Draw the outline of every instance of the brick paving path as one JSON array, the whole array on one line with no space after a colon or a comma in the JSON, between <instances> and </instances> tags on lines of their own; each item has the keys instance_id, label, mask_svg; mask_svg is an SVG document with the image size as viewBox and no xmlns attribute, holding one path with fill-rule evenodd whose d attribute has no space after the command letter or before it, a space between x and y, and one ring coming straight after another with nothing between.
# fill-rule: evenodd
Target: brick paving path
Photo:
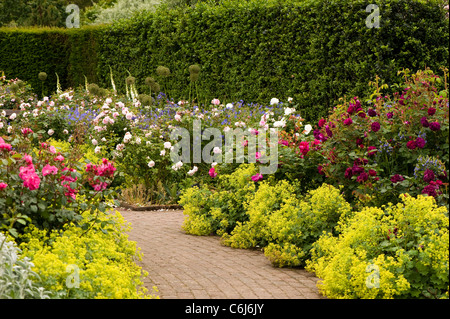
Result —
<instances>
[{"instance_id":1,"label":"brick paving path","mask_svg":"<svg viewBox=\"0 0 450 319\"><path fill-rule=\"evenodd\" d=\"M175 298L180 299L281 299L313 299L324 298L318 292L316 285L318 278L302 269L274 268L261 251L229 248L220 244L220 238L216 236L195 236L187 234L180 228L185 217L181 211L155 211L143 212L119 210L126 220L131 223L133 229L129 234L129 239L136 242L144 255L143 261L138 264L150 274L144 283L150 292L152 286L158 286L158 295L163 299Z\"/></svg>"}]
</instances>

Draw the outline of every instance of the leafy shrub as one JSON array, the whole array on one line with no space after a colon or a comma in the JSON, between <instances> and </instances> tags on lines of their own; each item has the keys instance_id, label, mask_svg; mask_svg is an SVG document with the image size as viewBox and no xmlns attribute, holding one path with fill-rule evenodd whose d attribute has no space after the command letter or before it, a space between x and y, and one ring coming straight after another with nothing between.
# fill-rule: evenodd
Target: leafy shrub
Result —
<instances>
[{"instance_id":1,"label":"leafy shrub","mask_svg":"<svg viewBox=\"0 0 450 319\"><path fill-rule=\"evenodd\" d=\"M140 254L136 247L136 243L129 240L125 232L130 229L119 212L109 211L105 213L97 212L100 223L95 223L93 214L86 212L82 214L84 223L97 225L87 232L73 223L65 224L62 230L57 231L39 230L31 224L26 233L21 236L23 255L29 257L34 264L33 270L41 277L37 282L51 292L51 298L90 299L112 298L125 299L148 298L153 296L147 294L147 289L143 287L142 278L148 274L135 264L135 260L140 260Z\"/></svg>"},{"instance_id":2,"label":"leafy shrub","mask_svg":"<svg viewBox=\"0 0 450 319\"><path fill-rule=\"evenodd\" d=\"M270 229L267 223L267 220L273 212L279 210L291 196L296 196L293 194L294 188L286 181L280 181L272 186L268 182L264 181L259 184L254 197L250 200L246 209L249 220L245 222L237 222L237 224L229 236L225 236L223 243L234 248L244 248L265 247L270 241Z\"/></svg>"},{"instance_id":3,"label":"leafy shrub","mask_svg":"<svg viewBox=\"0 0 450 319\"><path fill-rule=\"evenodd\" d=\"M231 174L219 175L217 186L217 190L210 190L210 185L204 185L200 187L195 186L187 189L183 192L180 198L179 204L183 206L186 217L183 224L183 228L188 234L203 235L218 234L224 236L234 229L236 225L247 220L248 216L245 209L247 203L253 196L256 187L250 178L258 171L256 165L252 164L241 164L238 169Z\"/></svg>"},{"instance_id":4,"label":"leafy shrub","mask_svg":"<svg viewBox=\"0 0 450 319\"><path fill-rule=\"evenodd\" d=\"M429 70L422 71L412 74L406 69L404 73L405 80L401 87L401 91L392 96L383 94L383 87L374 82L377 87L365 107L362 100L356 97L338 106L327 119L321 119L314 135L319 142L318 152L324 156L318 171L327 177L327 182L334 185L344 185L347 198L353 202L355 198L374 205L381 205L388 202L396 202L400 193L407 192L412 195L427 194L436 198L441 205L448 201L448 191L446 187L448 181L449 153L449 121L447 75L442 79ZM444 86L444 90L439 90Z\"/></svg>"},{"instance_id":5,"label":"leafy shrub","mask_svg":"<svg viewBox=\"0 0 450 319\"><path fill-rule=\"evenodd\" d=\"M31 86L27 83L21 80L17 79L7 80L2 70L2 77L0 77L0 108L5 109L19 109L23 103L29 103L37 99L37 96L33 92Z\"/></svg>"},{"instance_id":6,"label":"leafy shrub","mask_svg":"<svg viewBox=\"0 0 450 319\"><path fill-rule=\"evenodd\" d=\"M437 206L433 197L419 195L415 197L402 193L400 202L396 205L390 204L380 207L367 207L357 212L349 219L340 221L338 227L340 233L337 238L325 233L313 246L311 260L307 262L307 269L314 272L322 280L319 285L320 291L331 298L448 298L448 259L449 231L448 210L442 206Z\"/></svg>"},{"instance_id":7,"label":"leafy shrub","mask_svg":"<svg viewBox=\"0 0 450 319\"><path fill-rule=\"evenodd\" d=\"M39 276L31 268L35 266L30 260L30 258L21 256L21 251L13 241L8 240L4 234L0 232L0 299L49 299L50 292L45 290L45 289L34 282L39 280Z\"/></svg>"},{"instance_id":8,"label":"leafy shrub","mask_svg":"<svg viewBox=\"0 0 450 319\"><path fill-rule=\"evenodd\" d=\"M351 216L352 209L340 193L341 190L325 184L320 187L309 192L298 200L293 196L278 210L270 214L266 222L270 232L270 242L264 249L265 254L273 264L279 267L288 266L304 266L306 260L310 259L310 250L313 244L323 233L327 233L336 236L339 232L335 229L339 220Z\"/></svg>"},{"instance_id":9,"label":"leafy shrub","mask_svg":"<svg viewBox=\"0 0 450 319\"><path fill-rule=\"evenodd\" d=\"M304 196L296 195L294 186L285 181L281 181L276 184L261 183L255 195L249 202L247 206L248 221L237 224L230 236L224 235L224 244L237 248L243 248L262 247L266 256L277 267L291 266L302 266L310 256L309 252L313 243L325 232L334 235L338 234L335 228L339 219L350 215L351 207L340 194L340 190L325 184L318 188L310 191Z\"/></svg>"},{"instance_id":10,"label":"leafy shrub","mask_svg":"<svg viewBox=\"0 0 450 319\"><path fill-rule=\"evenodd\" d=\"M0 228L5 229L16 238L27 223L31 223L40 228L59 228L67 222L76 222L81 220L80 213L87 210L105 210L107 206L104 201L112 200L113 191L107 188L114 178L115 168L112 162L104 159L99 163L82 165L78 162L79 156L76 152L62 153L57 151L55 147L45 142L39 143L39 134L27 127L21 127L15 126L8 137L0 138L0 205L2 213L0 217ZM33 147L34 143L39 145L37 149Z\"/></svg>"}]
</instances>

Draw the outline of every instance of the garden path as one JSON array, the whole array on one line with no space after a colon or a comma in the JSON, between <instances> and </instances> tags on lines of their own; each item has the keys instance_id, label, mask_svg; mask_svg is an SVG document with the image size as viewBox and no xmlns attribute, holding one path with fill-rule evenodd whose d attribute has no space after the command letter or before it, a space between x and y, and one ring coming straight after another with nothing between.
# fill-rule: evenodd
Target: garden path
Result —
<instances>
[{"instance_id":1,"label":"garden path","mask_svg":"<svg viewBox=\"0 0 450 319\"><path fill-rule=\"evenodd\" d=\"M129 233L129 240L136 241L143 254L143 259L139 264L149 275L144 282L150 293L153 286L158 286L158 295L163 299L260 299L312 299L325 298L320 295L316 286L317 278L312 274L302 269L274 268L261 251L240 249L235 249L221 245L219 236L195 236L186 234L181 228L184 218L183 211L127 211L120 208L120 212L133 228Z\"/></svg>"}]
</instances>

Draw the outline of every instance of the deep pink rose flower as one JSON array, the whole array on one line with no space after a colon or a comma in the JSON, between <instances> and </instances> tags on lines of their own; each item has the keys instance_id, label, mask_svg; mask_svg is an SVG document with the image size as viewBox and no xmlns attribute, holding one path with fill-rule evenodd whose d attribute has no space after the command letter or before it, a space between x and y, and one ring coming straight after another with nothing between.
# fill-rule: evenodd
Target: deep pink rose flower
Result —
<instances>
[{"instance_id":1,"label":"deep pink rose flower","mask_svg":"<svg viewBox=\"0 0 450 319\"><path fill-rule=\"evenodd\" d=\"M347 126L352 124L353 122L351 118L348 118L344 120L343 123L344 125L348 125Z\"/></svg>"},{"instance_id":2,"label":"deep pink rose flower","mask_svg":"<svg viewBox=\"0 0 450 319\"><path fill-rule=\"evenodd\" d=\"M380 130L380 126L381 127L379 122L373 122L371 125L371 130L374 132L376 132Z\"/></svg>"}]
</instances>

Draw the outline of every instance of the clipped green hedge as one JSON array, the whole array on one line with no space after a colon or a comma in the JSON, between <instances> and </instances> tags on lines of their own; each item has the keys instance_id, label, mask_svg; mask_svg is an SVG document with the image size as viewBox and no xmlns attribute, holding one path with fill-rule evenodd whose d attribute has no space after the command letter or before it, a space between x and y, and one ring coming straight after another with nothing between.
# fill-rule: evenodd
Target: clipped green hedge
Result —
<instances>
[{"instance_id":1,"label":"clipped green hedge","mask_svg":"<svg viewBox=\"0 0 450 319\"><path fill-rule=\"evenodd\" d=\"M145 89L144 78L154 76L174 99L189 98L189 64L199 64L202 69L199 81L199 92L203 102L216 98L226 101L239 101L267 103L273 96L284 100L290 95L298 103L306 120L313 120L324 115L343 96L362 96L367 93L367 82L375 80L376 74L390 84L398 82L397 71L405 67L414 70L429 67L439 73L440 66L448 66L448 20L441 0L299 0L235 1L225 0L218 7L201 3L192 8L176 11L161 8L155 12L145 12L129 20L123 20L109 26L82 28L78 30L38 31L13 31L0 29L1 67L8 75L34 81L38 70L48 69L49 76L57 70L66 77L64 85L82 84L85 76L104 87L110 87L110 66L113 71L116 84L121 94L125 91L125 78L129 72L136 77L139 93ZM380 28L366 28L366 18L371 14L365 11L367 4L376 3L381 10ZM158 65L168 66L173 74L167 78L158 78L155 71Z\"/></svg>"},{"instance_id":2,"label":"clipped green hedge","mask_svg":"<svg viewBox=\"0 0 450 319\"><path fill-rule=\"evenodd\" d=\"M38 78L39 72L46 72L48 76L44 84L45 91L49 94L56 90L57 73L59 77L62 88L74 87L85 83L84 75L90 81L94 82L98 80L97 59L98 45L101 27L87 27L79 29L44 28L34 28L0 28L0 70L4 71L6 76L10 78L17 78L28 81L39 95L41 91L41 82Z\"/></svg>"}]
</instances>

